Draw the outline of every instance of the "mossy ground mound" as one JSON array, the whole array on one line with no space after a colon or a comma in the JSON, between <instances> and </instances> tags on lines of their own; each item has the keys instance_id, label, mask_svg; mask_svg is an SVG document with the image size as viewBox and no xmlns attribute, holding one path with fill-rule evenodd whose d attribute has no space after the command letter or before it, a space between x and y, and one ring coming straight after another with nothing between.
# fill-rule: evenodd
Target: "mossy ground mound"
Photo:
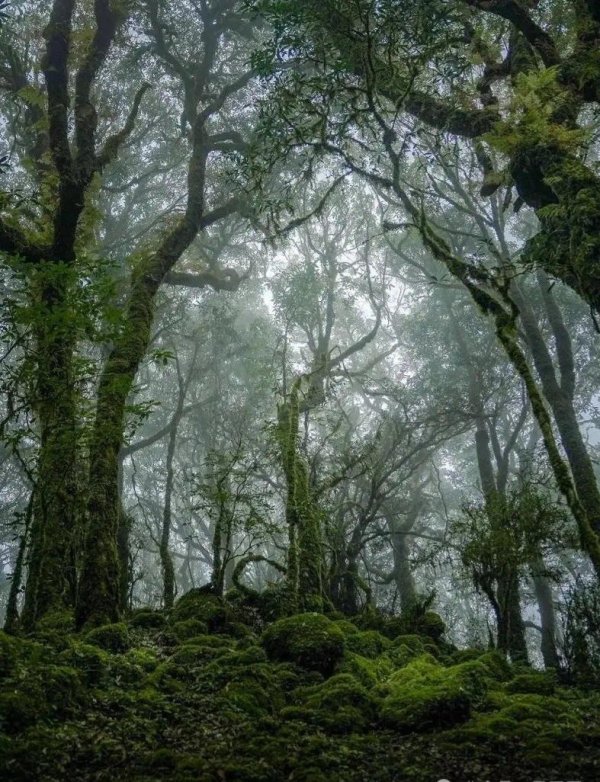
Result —
<instances>
[{"instance_id":1,"label":"mossy ground mound","mask_svg":"<svg viewBox=\"0 0 600 782\"><path fill-rule=\"evenodd\" d=\"M512 668L496 653L453 649L432 634L400 633L393 619L357 621L313 614L286 617L268 625L256 615L197 592L179 602L170 614L138 612L128 622L77 635L67 626L47 628L29 640L0 636L0 778L14 780L172 782L234 780L249 782L310 781L429 782L434 779L576 779L588 782L600 778L600 693L563 687L553 675Z\"/></svg>"}]
</instances>

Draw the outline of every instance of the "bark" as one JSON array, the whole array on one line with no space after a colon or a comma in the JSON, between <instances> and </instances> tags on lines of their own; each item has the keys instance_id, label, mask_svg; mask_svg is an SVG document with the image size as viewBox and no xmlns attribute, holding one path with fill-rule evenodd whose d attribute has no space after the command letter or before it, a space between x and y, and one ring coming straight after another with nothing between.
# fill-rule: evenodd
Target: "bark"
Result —
<instances>
[{"instance_id":1,"label":"bark","mask_svg":"<svg viewBox=\"0 0 600 782\"><path fill-rule=\"evenodd\" d=\"M482 490L492 532L496 531L501 532L497 525L502 521L498 514L498 503L502 503L503 493L502 488L505 482L500 475L495 474L490 446L490 440L478 377L466 342L450 306L447 302L447 309L451 319L453 334L468 372L469 398L475 418L475 449ZM497 575L496 591L492 598L493 587L490 583L485 591L492 604L497 619L497 640L498 648L510 655L511 659L528 663L524 624L522 619L519 577L517 568L508 563ZM498 466L498 472L504 469L510 455L505 451L501 456ZM498 552L498 559L502 559L502 552Z\"/></svg>"},{"instance_id":2,"label":"bark","mask_svg":"<svg viewBox=\"0 0 600 782\"><path fill-rule=\"evenodd\" d=\"M391 541L393 557L393 576L399 597L401 612L405 613L415 606L417 599L417 592L409 558L409 549L407 531L404 525L400 526L394 520L388 519L388 525L391 531Z\"/></svg>"},{"instance_id":3,"label":"bark","mask_svg":"<svg viewBox=\"0 0 600 782\"><path fill-rule=\"evenodd\" d=\"M292 594L296 595L300 607L315 608L321 604L323 597L323 576L324 560L322 534L319 510L312 494L308 466L299 449L299 390L301 377L294 382L288 397L278 408L277 436L286 483L286 517L289 533L289 540L287 570L288 580Z\"/></svg>"},{"instance_id":4,"label":"bark","mask_svg":"<svg viewBox=\"0 0 600 782\"><path fill-rule=\"evenodd\" d=\"M16 633L19 627L20 621L18 609L18 597L21 590L25 560L25 556L28 545L33 512L35 493L35 488L33 488L27 507L23 532L20 539L17 556L13 573L7 602L4 629L7 633Z\"/></svg>"},{"instance_id":5,"label":"bark","mask_svg":"<svg viewBox=\"0 0 600 782\"><path fill-rule=\"evenodd\" d=\"M42 283L40 296L42 311L36 330L37 376L34 405L38 419L40 438L26 596L23 617L24 626L31 629L45 613L73 608L75 603L77 575L76 546L79 523L78 503L79 489L77 475L78 453L77 408L73 368L74 343L68 316L68 283L64 268L50 266Z\"/></svg>"},{"instance_id":6,"label":"bark","mask_svg":"<svg viewBox=\"0 0 600 782\"><path fill-rule=\"evenodd\" d=\"M551 582L545 574L545 565L541 557L533 564L532 579L540 616L541 628L541 649L544 665L548 669L558 669L560 665L556 643L556 621Z\"/></svg>"}]
</instances>

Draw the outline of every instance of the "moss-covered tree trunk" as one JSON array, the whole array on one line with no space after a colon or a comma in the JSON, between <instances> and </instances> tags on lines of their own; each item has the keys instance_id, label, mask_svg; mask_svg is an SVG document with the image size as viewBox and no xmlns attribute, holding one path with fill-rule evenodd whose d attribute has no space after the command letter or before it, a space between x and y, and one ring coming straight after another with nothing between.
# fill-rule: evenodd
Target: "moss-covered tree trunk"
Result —
<instances>
[{"instance_id":1,"label":"moss-covered tree trunk","mask_svg":"<svg viewBox=\"0 0 600 782\"><path fill-rule=\"evenodd\" d=\"M89 478L88 522L77 605L77 620L80 626L84 623L97 624L118 620L120 608L120 569L117 542L120 512L119 481L119 455L124 436L126 405L139 366L149 345L154 313L154 299L165 269L161 275L161 260L160 256L137 274L133 283L123 328L105 364L98 386L95 418L90 447Z\"/></svg>"},{"instance_id":2,"label":"moss-covered tree trunk","mask_svg":"<svg viewBox=\"0 0 600 782\"><path fill-rule=\"evenodd\" d=\"M559 308L548 289L550 284L546 276L538 275L539 286L554 335L561 377L559 382L551 354L529 303L517 285L513 286L513 295L518 306L526 337L534 364L541 381L544 395L552 411L564 451L570 466L573 479L578 495L596 535L600 535L600 493L592 461L579 425L574 404L574 396L576 380L575 367L570 337L563 321Z\"/></svg>"},{"instance_id":3,"label":"moss-covered tree trunk","mask_svg":"<svg viewBox=\"0 0 600 782\"><path fill-rule=\"evenodd\" d=\"M41 276L37 304L39 311L36 317L36 353L37 373L34 391L34 407L38 420L40 440L29 554L27 587L23 618L24 626L30 628L48 612L73 608L76 594L77 568L76 540L81 525L79 490L77 476L78 449L77 406L73 367L74 340L72 320L69 316L69 273L65 266L49 264Z\"/></svg>"},{"instance_id":4,"label":"moss-covered tree trunk","mask_svg":"<svg viewBox=\"0 0 600 782\"><path fill-rule=\"evenodd\" d=\"M286 517L289 533L289 542L287 568L288 582L293 594L296 595L299 607L311 609L318 608L323 604L323 578L324 566L323 543L319 509L315 501L311 490L308 467L299 447L299 392L301 377L294 381L291 392L278 409L277 436L282 466L286 484Z\"/></svg>"}]
</instances>

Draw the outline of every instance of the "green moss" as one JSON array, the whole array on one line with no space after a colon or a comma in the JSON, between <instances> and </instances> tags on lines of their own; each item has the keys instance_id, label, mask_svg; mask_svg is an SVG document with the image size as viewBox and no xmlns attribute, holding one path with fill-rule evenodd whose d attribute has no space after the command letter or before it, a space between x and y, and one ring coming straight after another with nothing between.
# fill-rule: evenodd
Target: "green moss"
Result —
<instances>
[{"instance_id":1,"label":"green moss","mask_svg":"<svg viewBox=\"0 0 600 782\"><path fill-rule=\"evenodd\" d=\"M208 631L208 627L207 623L194 618L175 622L172 626L171 630L179 642L183 642L195 636L207 635Z\"/></svg>"},{"instance_id":2,"label":"green moss","mask_svg":"<svg viewBox=\"0 0 600 782\"><path fill-rule=\"evenodd\" d=\"M42 719L51 717L58 718L65 717L84 701L85 693L77 671L67 666L47 664L32 666L20 672L19 677L7 680L0 694L0 731L13 734L18 732Z\"/></svg>"},{"instance_id":3,"label":"green moss","mask_svg":"<svg viewBox=\"0 0 600 782\"><path fill-rule=\"evenodd\" d=\"M385 696L381 710L382 719L388 724L404 732L428 730L438 727L447 727L468 720L473 707L483 702L487 690L489 674L486 668L478 662L469 662L445 668L435 661L433 657L426 655L413 660L405 667L393 674L382 689Z\"/></svg>"},{"instance_id":4,"label":"green moss","mask_svg":"<svg viewBox=\"0 0 600 782\"><path fill-rule=\"evenodd\" d=\"M127 651L130 645L130 641L127 626L123 623L116 623L101 626L93 629L85 635L85 641L90 644L94 645L113 653L121 653Z\"/></svg>"},{"instance_id":5,"label":"green moss","mask_svg":"<svg viewBox=\"0 0 600 782\"><path fill-rule=\"evenodd\" d=\"M20 646L20 642L15 638L0 630L0 679L10 674L16 665L19 654Z\"/></svg>"},{"instance_id":6,"label":"green moss","mask_svg":"<svg viewBox=\"0 0 600 782\"><path fill-rule=\"evenodd\" d=\"M315 613L306 613L279 620L270 626L262 635L262 643L270 659L293 662L305 668L318 671L329 676L343 656L345 647L345 637L341 630L325 616Z\"/></svg>"},{"instance_id":7,"label":"green moss","mask_svg":"<svg viewBox=\"0 0 600 782\"><path fill-rule=\"evenodd\" d=\"M296 705L282 709L281 716L290 719L299 719L318 726L335 733L348 733L364 730L376 719L378 701L352 674L340 673L321 684L310 687L301 688L293 694Z\"/></svg>"},{"instance_id":8,"label":"green moss","mask_svg":"<svg viewBox=\"0 0 600 782\"><path fill-rule=\"evenodd\" d=\"M138 667L145 672L151 672L158 666L158 660L154 651L154 650L146 648L136 648L128 651L123 657L127 662Z\"/></svg>"},{"instance_id":9,"label":"green moss","mask_svg":"<svg viewBox=\"0 0 600 782\"><path fill-rule=\"evenodd\" d=\"M446 632L446 625L440 616L435 612L431 611L427 611L415 621L415 630L418 634L430 637L435 640L439 639Z\"/></svg>"},{"instance_id":10,"label":"green moss","mask_svg":"<svg viewBox=\"0 0 600 782\"><path fill-rule=\"evenodd\" d=\"M74 632L75 626L75 621L73 611L60 610L62 611L54 611L47 614L42 617L37 624L36 629L41 633L48 631L56 631L65 634Z\"/></svg>"},{"instance_id":11,"label":"green moss","mask_svg":"<svg viewBox=\"0 0 600 782\"><path fill-rule=\"evenodd\" d=\"M391 659L386 655L374 659L370 659L351 652L346 652L342 661L338 666L337 670L341 673L345 673L353 675L362 685L368 688L372 688L380 684L388 679L394 671L395 667Z\"/></svg>"},{"instance_id":12,"label":"green moss","mask_svg":"<svg viewBox=\"0 0 600 782\"><path fill-rule=\"evenodd\" d=\"M109 654L98 647L91 644L83 643L77 640L73 639L70 643L69 647L61 653L59 660L66 665L80 672L85 683L90 686L95 686L106 680L109 674L111 658Z\"/></svg>"},{"instance_id":13,"label":"green moss","mask_svg":"<svg viewBox=\"0 0 600 782\"><path fill-rule=\"evenodd\" d=\"M194 619L206 623L210 631L215 632L222 630L228 622L236 620L235 611L225 601L201 589L194 589L184 595L176 602L171 615L172 622L177 623L185 620Z\"/></svg>"},{"instance_id":14,"label":"green moss","mask_svg":"<svg viewBox=\"0 0 600 782\"><path fill-rule=\"evenodd\" d=\"M368 630L360 632L351 633L346 636L346 648L364 657L374 658L380 656L385 650L391 646L391 641L376 630Z\"/></svg>"},{"instance_id":15,"label":"green moss","mask_svg":"<svg viewBox=\"0 0 600 782\"><path fill-rule=\"evenodd\" d=\"M359 631L356 625L350 621L345 618L335 618L330 614L326 615L343 633L347 637L348 635L357 634Z\"/></svg>"},{"instance_id":16,"label":"green moss","mask_svg":"<svg viewBox=\"0 0 600 782\"><path fill-rule=\"evenodd\" d=\"M557 682L556 672L552 671L538 672L533 671L519 674L505 685L507 692L514 693L524 693L544 695L553 695L555 691Z\"/></svg>"},{"instance_id":17,"label":"green moss","mask_svg":"<svg viewBox=\"0 0 600 782\"><path fill-rule=\"evenodd\" d=\"M163 613L155 611L144 610L135 613L129 620L129 625L134 628L153 629L160 630L165 626L166 620Z\"/></svg>"}]
</instances>

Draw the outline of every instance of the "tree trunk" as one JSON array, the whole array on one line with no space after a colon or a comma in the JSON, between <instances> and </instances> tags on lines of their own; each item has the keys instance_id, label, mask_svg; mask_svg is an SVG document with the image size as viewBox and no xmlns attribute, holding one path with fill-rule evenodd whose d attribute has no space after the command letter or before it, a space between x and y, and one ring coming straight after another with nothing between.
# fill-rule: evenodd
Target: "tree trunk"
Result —
<instances>
[{"instance_id":1,"label":"tree trunk","mask_svg":"<svg viewBox=\"0 0 600 782\"><path fill-rule=\"evenodd\" d=\"M417 594L415 582L412 572L409 557L409 549L407 537L404 527L398 526L396 522L388 520L388 525L391 531L391 541L393 557L393 575L399 598L401 613L405 613L415 606L417 599Z\"/></svg>"},{"instance_id":2,"label":"tree trunk","mask_svg":"<svg viewBox=\"0 0 600 782\"><path fill-rule=\"evenodd\" d=\"M40 432L40 446L37 468L36 488L31 533L29 567L23 621L25 627L31 628L47 613L74 607L77 581L76 538L79 529L77 463L78 435L76 421L76 397L73 368L74 339L72 322L68 316L68 271L56 263L45 270L47 277L42 283L40 296L41 312L37 329L37 383L35 391L35 406Z\"/></svg>"},{"instance_id":3,"label":"tree trunk","mask_svg":"<svg viewBox=\"0 0 600 782\"><path fill-rule=\"evenodd\" d=\"M319 511L312 496L310 485L308 468L299 450L298 438L299 418L299 381L296 381L288 398L279 406L277 432L283 469L287 487L286 506L286 518L288 525L290 539L287 564L288 580L293 593L297 595L299 606L306 608L317 608L322 605L323 593L323 568L324 564Z\"/></svg>"},{"instance_id":4,"label":"tree trunk","mask_svg":"<svg viewBox=\"0 0 600 782\"><path fill-rule=\"evenodd\" d=\"M546 306L551 308L554 325L555 342L560 365L565 373L560 384L557 379L553 361L532 309L520 290L515 284L513 294L518 307L532 357L541 382L544 394L552 410L561 441L570 466L577 493L596 535L600 535L600 494L593 467L577 418L573 403L574 379L566 368L568 364L572 364L572 352L569 337L555 302L547 301ZM547 282L541 281L540 288L547 286Z\"/></svg>"},{"instance_id":5,"label":"tree trunk","mask_svg":"<svg viewBox=\"0 0 600 782\"><path fill-rule=\"evenodd\" d=\"M541 650L545 667L549 669L558 669L560 664L556 644L556 621L551 582L544 574L545 566L541 556L533 565L532 578L540 616L541 630Z\"/></svg>"}]
</instances>

